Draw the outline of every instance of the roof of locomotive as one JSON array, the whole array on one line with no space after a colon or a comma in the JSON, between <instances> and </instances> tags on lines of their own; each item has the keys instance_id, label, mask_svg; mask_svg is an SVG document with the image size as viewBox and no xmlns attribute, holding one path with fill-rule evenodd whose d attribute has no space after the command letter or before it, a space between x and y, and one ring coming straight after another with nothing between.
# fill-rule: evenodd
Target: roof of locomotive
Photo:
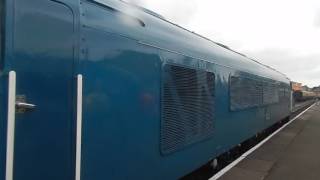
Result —
<instances>
[{"instance_id":1,"label":"roof of locomotive","mask_svg":"<svg viewBox=\"0 0 320 180\"><path fill-rule=\"evenodd\" d=\"M89 0L114 12L120 13L138 22L138 27L133 27L123 22L124 23L114 21L112 26L108 25L105 18L99 18L99 11L96 10L92 12L97 19L94 20L96 24L99 24L99 28L126 36L135 39L140 42L146 44L160 48L180 53L191 57L208 61L213 63L264 77L283 82L289 83L289 79L282 73L253 59L248 57L245 55L235 51L224 45L211 40L168 21L158 14L144 8L119 0ZM88 12L90 12L90 7L85 7L89 9Z\"/></svg>"}]
</instances>

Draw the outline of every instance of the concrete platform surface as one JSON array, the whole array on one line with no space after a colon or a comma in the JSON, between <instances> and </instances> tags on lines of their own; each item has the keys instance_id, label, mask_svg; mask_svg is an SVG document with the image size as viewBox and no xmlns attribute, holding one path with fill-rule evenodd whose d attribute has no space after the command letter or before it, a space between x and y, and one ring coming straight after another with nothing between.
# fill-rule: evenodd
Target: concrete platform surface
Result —
<instances>
[{"instance_id":1,"label":"concrete platform surface","mask_svg":"<svg viewBox=\"0 0 320 180\"><path fill-rule=\"evenodd\" d=\"M277 134L262 146L234 167L220 178L219 180L320 180L320 103L318 103Z\"/></svg>"}]
</instances>

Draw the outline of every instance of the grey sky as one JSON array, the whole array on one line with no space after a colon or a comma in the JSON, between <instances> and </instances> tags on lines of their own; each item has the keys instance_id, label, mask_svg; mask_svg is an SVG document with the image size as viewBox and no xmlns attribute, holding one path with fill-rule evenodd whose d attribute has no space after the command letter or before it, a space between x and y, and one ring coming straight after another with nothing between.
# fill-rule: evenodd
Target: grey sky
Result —
<instances>
[{"instance_id":1,"label":"grey sky","mask_svg":"<svg viewBox=\"0 0 320 180\"><path fill-rule=\"evenodd\" d=\"M315 16L315 26L319 28L320 28L320 9L318 9L317 14Z\"/></svg>"},{"instance_id":2,"label":"grey sky","mask_svg":"<svg viewBox=\"0 0 320 180\"><path fill-rule=\"evenodd\" d=\"M262 0L260 1L254 0L164 0L135 0L135 3L150 9L162 15L171 21L214 40L225 44L236 50L256 59L281 71L294 81L298 81L311 86L320 85L320 0Z\"/></svg>"}]
</instances>

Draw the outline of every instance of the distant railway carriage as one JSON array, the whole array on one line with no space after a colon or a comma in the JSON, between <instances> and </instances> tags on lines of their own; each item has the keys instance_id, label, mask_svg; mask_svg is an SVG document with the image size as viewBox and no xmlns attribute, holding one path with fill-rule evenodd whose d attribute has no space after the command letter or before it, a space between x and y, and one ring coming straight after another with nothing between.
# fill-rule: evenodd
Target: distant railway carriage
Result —
<instances>
[{"instance_id":1,"label":"distant railway carriage","mask_svg":"<svg viewBox=\"0 0 320 180\"><path fill-rule=\"evenodd\" d=\"M307 91L294 91L293 94L294 100L298 102L303 101L314 99L318 96L317 95L315 92Z\"/></svg>"},{"instance_id":2,"label":"distant railway carriage","mask_svg":"<svg viewBox=\"0 0 320 180\"><path fill-rule=\"evenodd\" d=\"M0 4L1 12L0 119L0 180L71 180L166 179L177 179L189 173L202 165L290 115L290 81L285 75L212 41L172 24L153 12L115 0L2 0Z\"/></svg>"}]
</instances>

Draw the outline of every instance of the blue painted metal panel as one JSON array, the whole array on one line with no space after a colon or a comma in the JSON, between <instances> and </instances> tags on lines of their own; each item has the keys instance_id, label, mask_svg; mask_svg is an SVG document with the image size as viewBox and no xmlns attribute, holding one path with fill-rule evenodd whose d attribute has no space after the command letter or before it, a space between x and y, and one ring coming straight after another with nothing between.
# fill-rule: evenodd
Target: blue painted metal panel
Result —
<instances>
[{"instance_id":1,"label":"blue painted metal panel","mask_svg":"<svg viewBox=\"0 0 320 180\"><path fill-rule=\"evenodd\" d=\"M209 160L226 151L283 118L289 115L289 100L279 104L270 104L238 111L230 111L229 81L231 76L245 76L263 81L267 78L289 84L289 80L284 75L229 50L223 48L214 43L156 17L129 6L122 2L105 0L106 6L83 0L80 5L78 1L65 0L69 5L56 1L33 0L32 3L21 0L15 0L15 8L11 0L7 8L7 19L5 69L0 72L0 142L5 142L6 117L6 72L16 69L18 94L25 94L30 101L38 105L38 109L31 113L17 114L17 133L15 169L15 180L60 179L72 179L74 175L75 129L73 112L75 105L74 97L75 91L74 77L75 72L84 74L82 169L81 175L83 180L126 179L176 179L198 168ZM214 132L211 138L191 145L174 153L166 155L160 153L161 103L161 69L166 62L188 67L204 69L215 74L215 111ZM4 180L5 143L0 143L0 180ZM266 120L266 109L270 110L270 120ZM131 23L136 18L143 22L145 26L140 23ZM77 66L77 56L80 56L80 66ZM130 16L130 23L126 22ZM81 21L77 18L81 15ZM81 26L81 30L76 29Z\"/></svg>"},{"instance_id":2,"label":"blue painted metal panel","mask_svg":"<svg viewBox=\"0 0 320 180\"><path fill-rule=\"evenodd\" d=\"M74 104L73 100L74 74L73 76L75 38L74 33L74 18L72 10L66 5L60 2L52 1L33 0L32 3L20 0L15 0L14 5L10 3L6 10L7 16L6 47L5 66L4 73L13 70L17 72L17 94L26 96L28 102L38 105L34 111L21 114L16 114L14 166L14 180L57 179L68 180L73 178L74 174L74 134L73 111ZM1 122L6 122L5 118L1 117ZM1 101L5 101L6 97L1 97ZM3 74L0 78L7 78ZM1 166L1 171L6 169Z\"/></svg>"},{"instance_id":3,"label":"blue painted metal panel","mask_svg":"<svg viewBox=\"0 0 320 180\"><path fill-rule=\"evenodd\" d=\"M116 36L89 28L82 28L83 33L82 37L85 41L85 52L82 58L81 64L83 68L84 81L83 114L83 147L82 176L83 180L102 179L133 179L137 178L146 179L148 178L155 179L160 176L157 171L161 171L158 158L160 154L159 141L160 115L159 117L160 71L160 60L157 54L157 50L139 45L134 41L122 37Z\"/></svg>"},{"instance_id":4,"label":"blue painted metal panel","mask_svg":"<svg viewBox=\"0 0 320 180\"><path fill-rule=\"evenodd\" d=\"M1 39L0 37L1 42L0 47L1 48L0 53L1 51L0 58L0 180L4 180L5 176L6 150L6 130L7 125L6 121L7 107L7 80L8 76L6 74L4 70L5 50L5 44L6 36L5 32L6 26L6 15L7 9L6 11L8 5L7 1L1 1L0 4L0 29L1 27L0 34Z\"/></svg>"},{"instance_id":5,"label":"blue painted metal panel","mask_svg":"<svg viewBox=\"0 0 320 180\"><path fill-rule=\"evenodd\" d=\"M3 180L4 180L5 176L5 168L6 150L6 130L7 124L5 120L6 120L7 109L7 105L6 101L7 97L7 76L5 75L1 75L0 78L0 179Z\"/></svg>"}]
</instances>

